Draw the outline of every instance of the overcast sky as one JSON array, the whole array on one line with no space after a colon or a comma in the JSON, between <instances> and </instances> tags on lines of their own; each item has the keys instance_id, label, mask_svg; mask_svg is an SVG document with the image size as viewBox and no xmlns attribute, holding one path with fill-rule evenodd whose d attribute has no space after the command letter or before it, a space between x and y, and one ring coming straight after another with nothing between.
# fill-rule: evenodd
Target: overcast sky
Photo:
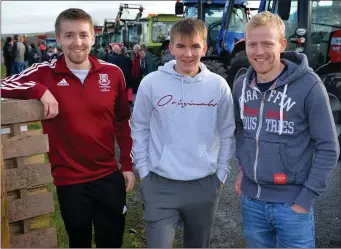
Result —
<instances>
[{"instance_id":1,"label":"overcast sky","mask_svg":"<svg viewBox=\"0 0 341 249\"><path fill-rule=\"evenodd\" d=\"M143 17L150 13L175 13L175 1L1 1L1 34L16 33L30 33L50 31L54 31L54 22L59 13L64 10L71 7L82 8L92 16L95 23L96 24L102 25L104 18L115 18L117 13L119 4L124 3L142 4L145 9L143 13Z\"/></svg>"}]
</instances>

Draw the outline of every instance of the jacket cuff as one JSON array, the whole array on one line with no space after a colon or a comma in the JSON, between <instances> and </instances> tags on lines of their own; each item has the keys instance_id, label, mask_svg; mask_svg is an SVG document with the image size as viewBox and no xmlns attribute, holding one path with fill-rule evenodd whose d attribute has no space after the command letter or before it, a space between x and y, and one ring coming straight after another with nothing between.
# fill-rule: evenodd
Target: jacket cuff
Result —
<instances>
[{"instance_id":1,"label":"jacket cuff","mask_svg":"<svg viewBox=\"0 0 341 249\"><path fill-rule=\"evenodd\" d=\"M294 204L296 204L304 208L309 211L311 208L313 204L314 200L317 196L317 194L316 194L307 188L305 187L303 187L300 193L296 198L294 202Z\"/></svg>"},{"instance_id":2,"label":"jacket cuff","mask_svg":"<svg viewBox=\"0 0 341 249\"><path fill-rule=\"evenodd\" d=\"M123 165L121 163L122 167L121 165L121 171L124 172L129 171L133 171L132 163L127 163Z\"/></svg>"},{"instance_id":3,"label":"jacket cuff","mask_svg":"<svg viewBox=\"0 0 341 249\"><path fill-rule=\"evenodd\" d=\"M221 182L222 183L224 184L227 178L228 172L229 171L224 170L226 169L220 168L218 166L217 172L217 174L216 172L218 178Z\"/></svg>"},{"instance_id":4,"label":"jacket cuff","mask_svg":"<svg viewBox=\"0 0 341 249\"><path fill-rule=\"evenodd\" d=\"M149 174L149 170L147 166L142 166L138 168L138 170L140 178L141 179L148 175Z\"/></svg>"},{"instance_id":5,"label":"jacket cuff","mask_svg":"<svg viewBox=\"0 0 341 249\"><path fill-rule=\"evenodd\" d=\"M31 99L35 99L40 100L44 93L46 92L47 88L46 86L40 84L36 84L36 85L28 90L29 92L29 98Z\"/></svg>"}]
</instances>

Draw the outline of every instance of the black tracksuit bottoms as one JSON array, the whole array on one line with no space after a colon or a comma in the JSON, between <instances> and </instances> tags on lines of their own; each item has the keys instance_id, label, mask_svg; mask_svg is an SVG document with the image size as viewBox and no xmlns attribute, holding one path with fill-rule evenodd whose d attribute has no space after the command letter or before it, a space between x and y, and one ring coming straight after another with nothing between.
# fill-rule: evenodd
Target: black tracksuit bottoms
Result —
<instances>
[{"instance_id":1,"label":"black tracksuit bottoms","mask_svg":"<svg viewBox=\"0 0 341 249\"><path fill-rule=\"evenodd\" d=\"M92 242L92 225L94 226L95 234L95 242L97 248L118 248L122 246L125 225L126 205L125 179L121 171L118 170L113 173L99 179L89 182L77 184L61 186L57 186L57 191L60 208L65 227L69 237L69 248L91 248Z\"/></svg>"}]
</instances>

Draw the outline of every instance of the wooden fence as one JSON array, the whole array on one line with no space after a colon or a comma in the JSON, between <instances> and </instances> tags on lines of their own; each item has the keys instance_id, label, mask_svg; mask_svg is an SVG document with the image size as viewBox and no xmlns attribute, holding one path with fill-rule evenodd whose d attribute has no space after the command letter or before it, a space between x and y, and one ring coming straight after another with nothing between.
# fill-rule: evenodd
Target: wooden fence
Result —
<instances>
[{"instance_id":1,"label":"wooden fence","mask_svg":"<svg viewBox=\"0 0 341 249\"><path fill-rule=\"evenodd\" d=\"M26 126L28 122L36 122L42 119L43 115L43 109L41 103L35 100L3 100L1 103L1 124L2 132L1 136L2 150L2 190L1 194L2 218L2 247L28 248L57 247L57 240L56 229L51 227L50 218L50 214L55 211L54 206L53 195L48 186L52 180L50 169L50 164L45 162L44 153L48 152L48 138L46 134L42 134L42 130L26 130L21 128Z\"/></svg>"}]
</instances>

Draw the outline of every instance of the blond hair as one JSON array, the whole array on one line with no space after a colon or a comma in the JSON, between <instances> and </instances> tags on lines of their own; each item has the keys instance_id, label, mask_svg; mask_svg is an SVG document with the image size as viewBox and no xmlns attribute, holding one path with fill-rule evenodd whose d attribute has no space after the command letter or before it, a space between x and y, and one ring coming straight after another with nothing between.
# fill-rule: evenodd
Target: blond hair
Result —
<instances>
[{"instance_id":1,"label":"blond hair","mask_svg":"<svg viewBox=\"0 0 341 249\"><path fill-rule=\"evenodd\" d=\"M207 30L206 26L204 22L198 19L190 18L184 18L186 19L181 19L176 22L175 23L172 27L170 33L170 39L171 43L173 43L176 36L195 37L193 36L199 35L205 42L207 38Z\"/></svg>"},{"instance_id":2,"label":"blond hair","mask_svg":"<svg viewBox=\"0 0 341 249\"><path fill-rule=\"evenodd\" d=\"M268 26L274 28L279 31L280 40L283 40L285 37L285 25L283 21L279 16L268 11L264 11L257 14L250 19L245 26L245 34L249 30L253 28L255 28L263 26Z\"/></svg>"}]
</instances>

